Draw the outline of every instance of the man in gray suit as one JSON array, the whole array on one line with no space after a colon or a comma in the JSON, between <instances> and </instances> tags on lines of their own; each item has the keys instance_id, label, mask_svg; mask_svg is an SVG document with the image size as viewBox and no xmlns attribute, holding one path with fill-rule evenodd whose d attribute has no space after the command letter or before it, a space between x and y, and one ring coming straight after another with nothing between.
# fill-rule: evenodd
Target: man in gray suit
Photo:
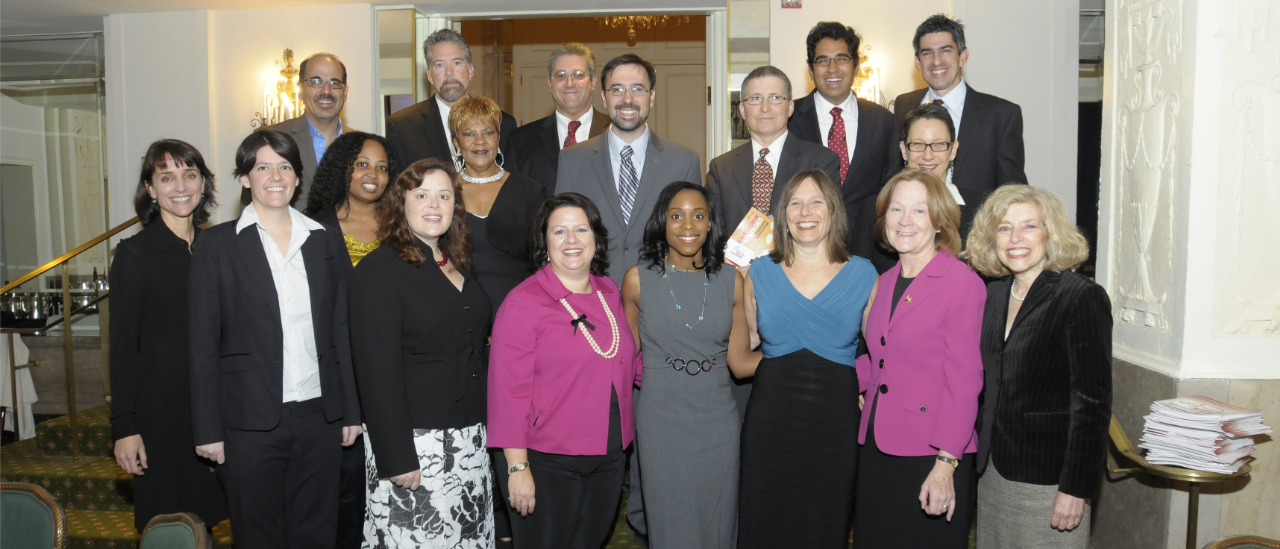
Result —
<instances>
[{"instance_id":1,"label":"man in gray suit","mask_svg":"<svg viewBox=\"0 0 1280 549\"><path fill-rule=\"evenodd\" d=\"M292 137L299 147L303 165L301 184L291 204L299 210L305 209L312 179L328 145L341 134L356 130L342 126L340 116L347 94L347 72L344 64L334 55L327 53L316 53L303 60L299 66L300 92L305 108L304 115L262 128L281 131Z\"/></svg>"},{"instance_id":2,"label":"man in gray suit","mask_svg":"<svg viewBox=\"0 0 1280 549\"><path fill-rule=\"evenodd\" d=\"M752 206L766 214L773 215L782 190L794 175L804 170L821 169L839 186L839 157L826 147L796 138L789 138L787 124L794 108L791 83L785 73L773 66L762 66L751 71L743 81L740 114L746 122L751 140L712 160L706 184L713 192L721 225L726 234L731 234Z\"/></svg>"},{"instance_id":3,"label":"man in gray suit","mask_svg":"<svg viewBox=\"0 0 1280 549\"><path fill-rule=\"evenodd\" d=\"M625 54L608 61L601 73L602 95L612 123L608 131L584 141L580 146L563 149L560 154L555 193L575 192L585 195L597 205L609 234L609 275L620 287L626 270L637 264L644 226L652 211L662 188L674 181L701 182L700 158L692 150L661 139L648 130L647 118L656 101L656 71L650 63L633 54Z\"/></svg>"}]
</instances>

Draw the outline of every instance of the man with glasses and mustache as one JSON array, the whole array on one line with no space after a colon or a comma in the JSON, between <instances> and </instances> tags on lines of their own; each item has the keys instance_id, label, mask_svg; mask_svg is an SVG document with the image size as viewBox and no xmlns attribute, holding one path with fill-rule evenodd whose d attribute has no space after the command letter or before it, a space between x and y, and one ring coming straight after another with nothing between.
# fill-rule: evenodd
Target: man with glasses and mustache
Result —
<instances>
[{"instance_id":1,"label":"man with glasses and mustache","mask_svg":"<svg viewBox=\"0 0 1280 549\"><path fill-rule=\"evenodd\" d=\"M440 29L427 37L422 46L427 63L427 78L436 92L433 97L390 115L386 122L386 139L399 153L400 159L405 166L426 158L436 158L456 162L457 152L448 130L448 117L454 102L468 95L468 86L475 72L468 43L461 34L450 29ZM509 138L516 125L515 118L503 111L499 137L499 164L509 171L515 171L515 162L507 155Z\"/></svg>"},{"instance_id":2,"label":"man with glasses and mustache","mask_svg":"<svg viewBox=\"0 0 1280 549\"><path fill-rule=\"evenodd\" d=\"M838 156L840 164L838 177L832 179L840 184L849 227L845 245L849 252L872 260L881 272L893 266L895 261L877 246L874 235L874 199L884 183L901 168L893 115L879 104L856 97L851 90L859 67L858 50L862 39L852 28L837 22L820 22L811 29L806 40L809 73L815 85L814 91L796 102L788 127L789 133L796 138L825 146Z\"/></svg>"},{"instance_id":3,"label":"man with glasses and mustache","mask_svg":"<svg viewBox=\"0 0 1280 549\"><path fill-rule=\"evenodd\" d=\"M357 130L343 126L340 117L347 95L347 71L344 64L331 53L316 53L303 60L299 66L300 94L305 107L304 115L262 128L281 131L291 136L298 145L303 164L301 183L292 203L301 210L306 204L312 178L329 144L341 134ZM363 457L361 457L357 474L363 477ZM355 453L355 448L344 448L344 455ZM363 485L356 485L361 497L363 499ZM363 500L359 514L363 515ZM363 447L357 449L363 455Z\"/></svg>"},{"instance_id":4,"label":"man with glasses and mustache","mask_svg":"<svg viewBox=\"0 0 1280 549\"><path fill-rule=\"evenodd\" d=\"M521 126L512 133L509 149L520 173L542 182L549 195L555 187L561 150L601 134L609 127L610 119L592 107L593 93L597 84L594 53L584 45L576 42L565 44L551 53L548 65L548 84L555 107L554 114Z\"/></svg>"}]
</instances>

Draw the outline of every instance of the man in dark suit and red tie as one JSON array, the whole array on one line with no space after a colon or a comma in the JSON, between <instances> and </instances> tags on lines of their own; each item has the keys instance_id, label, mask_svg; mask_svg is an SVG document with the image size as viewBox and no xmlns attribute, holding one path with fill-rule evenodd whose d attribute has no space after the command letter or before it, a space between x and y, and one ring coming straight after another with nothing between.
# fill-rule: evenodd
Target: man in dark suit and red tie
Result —
<instances>
[{"instance_id":1,"label":"man in dark suit and red tie","mask_svg":"<svg viewBox=\"0 0 1280 549\"><path fill-rule=\"evenodd\" d=\"M548 84L556 109L551 115L519 127L512 133L507 147L519 173L540 181L549 196L553 194L558 172L560 151L604 132L610 126L610 117L592 108L592 102L597 80L594 54L584 45L576 42L565 44L551 53L548 65Z\"/></svg>"},{"instance_id":2,"label":"man in dark suit and red tie","mask_svg":"<svg viewBox=\"0 0 1280 549\"><path fill-rule=\"evenodd\" d=\"M852 28L837 22L820 22L811 29L806 40L809 72L815 86L814 92L797 101L788 126L789 133L798 139L821 144L836 153L840 160L840 177L849 230L846 246L851 253L871 259L882 272L893 265L893 260L876 262L876 247L874 235L874 210L868 215L862 206L869 200L872 204L884 182L901 168L901 159L897 145L894 117L888 110L873 102L857 98L851 91L859 66L858 50L861 38Z\"/></svg>"},{"instance_id":3,"label":"man in dark suit and red tie","mask_svg":"<svg viewBox=\"0 0 1280 549\"><path fill-rule=\"evenodd\" d=\"M913 39L915 64L929 87L898 95L894 105L898 129L912 110L925 103L941 104L949 112L956 131L956 142L964 146L957 151L948 182L956 187L960 195L961 219L961 239L966 238L975 213L987 196L999 186L1009 183L1027 184L1024 168L1023 123L1020 106L1011 102L973 89L964 80L962 70L969 57L962 24L943 14L936 14L925 20L918 28Z\"/></svg>"}]
</instances>

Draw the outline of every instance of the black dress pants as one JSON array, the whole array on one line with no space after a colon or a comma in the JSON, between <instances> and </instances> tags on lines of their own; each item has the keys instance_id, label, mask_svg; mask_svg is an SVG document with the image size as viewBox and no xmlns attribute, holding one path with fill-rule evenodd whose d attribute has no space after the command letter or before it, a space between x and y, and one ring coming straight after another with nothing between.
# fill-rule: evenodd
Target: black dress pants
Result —
<instances>
[{"instance_id":1,"label":"black dress pants","mask_svg":"<svg viewBox=\"0 0 1280 549\"><path fill-rule=\"evenodd\" d=\"M217 468L226 488L234 539L237 549L332 548L335 542L338 504L338 490L341 461L341 422L326 423L319 398L301 402L286 403L280 423L271 431L245 431L228 428L224 430L226 461Z\"/></svg>"},{"instance_id":2,"label":"black dress pants","mask_svg":"<svg viewBox=\"0 0 1280 549\"><path fill-rule=\"evenodd\" d=\"M363 529L366 507L366 485L365 448L363 439L358 437L353 445L341 448L341 467L338 498L337 539L336 548L341 549L359 549L363 541Z\"/></svg>"},{"instance_id":3,"label":"black dress pants","mask_svg":"<svg viewBox=\"0 0 1280 549\"><path fill-rule=\"evenodd\" d=\"M605 541L613 522L620 498L626 459L622 446L621 423L616 392L611 400L607 455L579 456L542 453L529 448L528 458L535 485L535 511L525 518L509 508L514 549L599 549ZM510 498L506 459L500 451L496 456L499 484L504 502Z\"/></svg>"}]
</instances>

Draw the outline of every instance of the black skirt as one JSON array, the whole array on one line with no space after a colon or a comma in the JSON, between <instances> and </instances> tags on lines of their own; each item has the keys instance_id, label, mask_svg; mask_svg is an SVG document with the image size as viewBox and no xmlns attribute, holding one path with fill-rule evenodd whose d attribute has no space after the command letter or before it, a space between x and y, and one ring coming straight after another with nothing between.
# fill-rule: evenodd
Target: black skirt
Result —
<instances>
[{"instance_id":1,"label":"black skirt","mask_svg":"<svg viewBox=\"0 0 1280 549\"><path fill-rule=\"evenodd\" d=\"M934 516L924 512L919 501L921 487L936 462L936 456L894 456L882 452L875 443L875 399L867 401L871 415L865 443L860 450L853 549L915 549L921 547L967 549L976 505L976 479L974 467L974 454L964 454L953 476L956 509L951 522L946 521L946 514Z\"/></svg>"},{"instance_id":2,"label":"black skirt","mask_svg":"<svg viewBox=\"0 0 1280 549\"><path fill-rule=\"evenodd\" d=\"M780 547L847 548L852 517L860 413L857 402L858 384L855 368L827 360L805 349L784 356L762 360L756 372L741 435L741 476L738 529L738 548L776 548Z\"/></svg>"}]
</instances>

